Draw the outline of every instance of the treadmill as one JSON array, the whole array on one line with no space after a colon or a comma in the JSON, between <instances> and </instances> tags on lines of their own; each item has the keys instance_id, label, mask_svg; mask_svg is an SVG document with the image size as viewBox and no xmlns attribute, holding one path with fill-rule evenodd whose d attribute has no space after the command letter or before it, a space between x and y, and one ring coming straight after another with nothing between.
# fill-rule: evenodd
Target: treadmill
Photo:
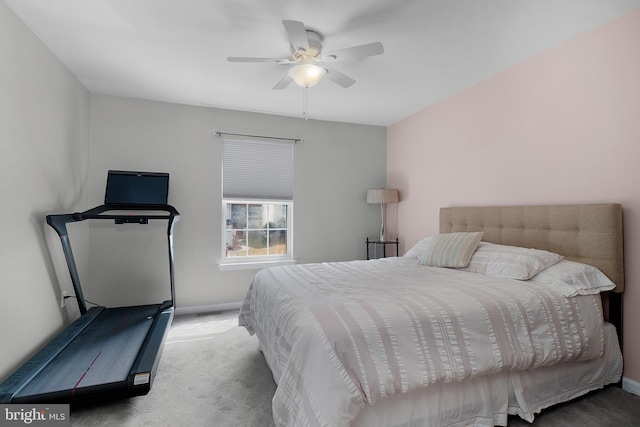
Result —
<instances>
[{"instance_id":1,"label":"treadmill","mask_svg":"<svg viewBox=\"0 0 640 427\"><path fill-rule=\"evenodd\" d=\"M42 349L20 367L0 385L0 403L57 403L80 404L145 395L150 391L159 363L166 336L173 320L175 299L173 253L173 229L180 216L177 210L167 203L169 174L163 173L109 171L104 205L79 213L46 215L47 222L59 235L80 312L80 316ZM98 306L87 309L82 290L67 231L67 224L87 220L112 220L117 224L133 223L146 224L150 221L168 220L167 233L171 299L154 304L111 308Z\"/></svg>"}]
</instances>

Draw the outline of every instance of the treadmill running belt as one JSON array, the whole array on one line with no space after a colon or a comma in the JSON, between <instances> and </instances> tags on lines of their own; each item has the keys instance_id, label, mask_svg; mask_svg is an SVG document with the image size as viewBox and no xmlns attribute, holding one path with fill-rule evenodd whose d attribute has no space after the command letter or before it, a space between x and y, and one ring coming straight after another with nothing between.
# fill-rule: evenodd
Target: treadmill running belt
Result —
<instances>
[{"instance_id":1,"label":"treadmill running belt","mask_svg":"<svg viewBox=\"0 0 640 427\"><path fill-rule=\"evenodd\" d=\"M23 396L49 395L58 397L63 395L72 398L83 389L104 387L109 388L118 383L126 383L129 373L151 327L160 305L144 305L106 309L98 315L88 327L84 330L39 374L15 396L17 402Z\"/></svg>"}]
</instances>

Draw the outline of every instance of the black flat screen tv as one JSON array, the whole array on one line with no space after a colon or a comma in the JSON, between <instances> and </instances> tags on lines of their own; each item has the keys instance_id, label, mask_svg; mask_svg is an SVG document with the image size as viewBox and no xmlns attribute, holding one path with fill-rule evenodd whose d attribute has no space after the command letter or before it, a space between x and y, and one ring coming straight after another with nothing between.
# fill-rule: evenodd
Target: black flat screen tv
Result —
<instances>
[{"instance_id":1,"label":"black flat screen tv","mask_svg":"<svg viewBox=\"0 0 640 427\"><path fill-rule=\"evenodd\" d=\"M142 172L109 170L108 173L104 204L121 205L166 205L168 200L169 177L169 173Z\"/></svg>"}]
</instances>

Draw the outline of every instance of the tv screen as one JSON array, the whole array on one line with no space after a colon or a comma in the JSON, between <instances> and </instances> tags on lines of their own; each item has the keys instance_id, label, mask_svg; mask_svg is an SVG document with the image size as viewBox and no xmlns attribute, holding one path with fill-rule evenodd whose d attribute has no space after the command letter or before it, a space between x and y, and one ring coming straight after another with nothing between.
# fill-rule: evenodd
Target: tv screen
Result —
<instances>
[{"instance_id":1,"label":"tv screen","mask_svg":"<svg viewBox=\"0 0 640 427\"><path fill-rule=\"evenodd\" d=\"M108 174L105 198L105 204L149 205L166 205L168 200L169 174L165 173L140 172L126 171L119 171L109 170Z\"/></svg>"}]
</instances>

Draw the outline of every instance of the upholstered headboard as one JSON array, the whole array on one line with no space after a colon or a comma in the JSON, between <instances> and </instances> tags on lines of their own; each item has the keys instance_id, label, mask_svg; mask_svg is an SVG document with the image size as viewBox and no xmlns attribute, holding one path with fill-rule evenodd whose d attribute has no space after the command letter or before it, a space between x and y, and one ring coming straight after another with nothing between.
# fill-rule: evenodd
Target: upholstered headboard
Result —
<instances>
[{"instance_id":1,"label":"upholstered headboard","mask_svg":"<svg viewBox=\"0 0 640 427\"><path fill-rule=\"evenodd\" d=\"M616 285L614 292L621 293L624 289L623 239L622 210L621 204L585 204L577 205L463 207L446 207L440 209L440 232L483 231L483 241L508 245L541 249L561 254L567 259L595 266L608 276Z\"/></svg>"}]
</instances>

